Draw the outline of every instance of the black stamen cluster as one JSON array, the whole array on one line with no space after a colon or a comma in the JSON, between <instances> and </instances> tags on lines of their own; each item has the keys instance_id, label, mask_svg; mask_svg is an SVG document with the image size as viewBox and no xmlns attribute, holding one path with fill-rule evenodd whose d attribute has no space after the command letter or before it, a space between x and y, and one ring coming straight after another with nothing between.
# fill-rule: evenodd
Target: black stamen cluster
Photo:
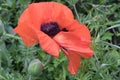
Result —
<instances>
[{"instance_id":1,"label":"black stamen cluster","mask_svg":"<svg viewBox=\"0 0 120 80\"><path fill-rule=\"evenodd\" d=\"M48 35L48 36L53 37L58 33L60 32L60 30L59 25L55 22L48 22L50 23L45 23L41 25L41 31L42 31Z\"/></svg>"}]
</instances>

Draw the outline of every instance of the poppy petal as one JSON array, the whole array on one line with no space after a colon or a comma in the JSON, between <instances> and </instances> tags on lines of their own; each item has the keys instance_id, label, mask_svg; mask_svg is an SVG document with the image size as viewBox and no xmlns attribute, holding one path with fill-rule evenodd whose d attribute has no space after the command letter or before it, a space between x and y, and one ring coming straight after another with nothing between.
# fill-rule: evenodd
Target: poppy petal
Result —
<instances>
[{"instance_id":1,"label":"poppy petal","mask_svg":"<svg viewBox=\"0 0 120 80\"><path fill-rule=\"evenodd\" d=\"M79 52L79 53L82 57L87 58L91 57L93 55L93 51L91 50L89 46L90 46L90 43L86 42L81 40L77 34L74 34L74 32L61 32L57 34L53 39L62 47L67 48L65 49L74 51Z\"/></svg>"},{"instance_id":2,"label":"poppy petal","mask_svg":"<svg viewBox=\"0 0 120 80\"><path fill-rule=\"evenodd\" d=\"M74 17L70 9L66 6L62 4L55 2L41 2L39 3L34 3L30 4L28 8L30 15L32 21L35 26L39 29L39 28L42 23L51 22L57 22L61 28L68 26L72 24L74 20Z\"/></svg>"},{"instance_id":3,"label":"poppy petal","mask_svg":"<svg viewBox=\"0 0 120 80\"><path fill-rule=\"evenodd\" d=\"M80 55L75 52L70 51L68 50L62 49L62 50L65 54L69 60L69 62L68 69L71 74L76 74L78 70L78 69L80 66L81 61L80 56Z\"/></svg>"},{"instance_id":4,"label":"poppy petal","mask_svg":"<svg viewBox=\"0 0 120 80\"><path fill-rule=\"evenodd\" d=\"M31 22L29 18L29 14L27 9L22 14L21 16L18 23L18 26L14 30L15 33L18 33L22 38L26 46L30 46L37 43L38 41L36 34L33 28L32 28L33 27L32 24L30 23ZM32 26L32 27L31 27Z\"/></svg>"},{"instance_id":5,"label":"poppy petal","mask_svg":"<svg viewBox=\"0 0 120 80\"><path fill-rule=\"evenodd\" d=\"M90 32L86 25L82 24L80 24L76 19L72 25L68 27L68 31L72 31L73 32L77 35L79 35L79 37L80 37L82 41L86 41L90 42L91 41L91 37Z\"/></svg>"},{"instance_id":6,"label":"poppy petal","mask_svg":"<svg viewBox=\"0 0 120 80\"><path fill-rule=\"evenodd\" d=\"M42 49L46 51L48 53L56 57L58 57L59 56L60 48L59 46L54 40L44 33L40 31L40 32L37 33L39 40L40 45Z\"/></svg>"}]
</instances>

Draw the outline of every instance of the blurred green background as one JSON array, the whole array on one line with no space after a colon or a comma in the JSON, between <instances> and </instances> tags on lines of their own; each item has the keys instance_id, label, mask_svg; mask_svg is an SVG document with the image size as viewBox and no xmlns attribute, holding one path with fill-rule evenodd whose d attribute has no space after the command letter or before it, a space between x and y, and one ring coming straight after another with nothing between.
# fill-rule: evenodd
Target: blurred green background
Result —
<instances>
[{"instance_id":1,"label":"blurred green background","mask_svg":"<svg viewBox=\"0 0 120 80\"><path fill-rule=\"evenodd\" d=\"M0 0L0 80L120 80L120 0ZM24 11L28 4L35 2L41 2L43 1L54 1L59 2L68 6L73 12L76 19L79 19L80 22L85 24L88 26L92 36L92 40L93 44L92 47L94 51L94 56L90 59L82 59L82 62L81 67L76 75L71 75L68 71L67 69L68 61L64 54L61 51L60 55L61 56L57 59L45 53L38 45L39 44L29 47L24 46L24 45L20 37L13 33L13 28L17 27L16 26L21 13ZM31 76L28 72L28 66L30 62L35 59L40 59L41 61L44 65L44 70L38 75L40 76Z\"/></svg>"}]
</instances>

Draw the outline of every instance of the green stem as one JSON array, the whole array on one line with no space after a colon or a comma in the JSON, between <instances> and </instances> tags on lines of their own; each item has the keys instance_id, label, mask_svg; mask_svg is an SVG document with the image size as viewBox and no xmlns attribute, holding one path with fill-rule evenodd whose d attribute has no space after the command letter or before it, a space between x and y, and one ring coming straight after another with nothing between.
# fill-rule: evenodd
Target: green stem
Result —
<instances>
[{"instance_id":1,"label":"green stem","mask_svg":"<svg viewBox=\"0 0 120 80\"><path fill-rule=\"evenodd\" d=\"M81 22L79 16L75 5L73 5L73 7L75 11L78 21Z\"/></svg>"},{"instance_id":2,"label":"green stem","mask_svg":"<svg viewBox=\"0 0 120 80\"><path fill-rule=\"evenodd\" d=\"M1 67L1 61L2 63L1 56L1 52L0 55L0 69Z\"/></svg>"},{"instance_id":3,"label":"green stem","mask_svg":"<svg viewBox=\"0 0 120 80\"><path fill-rule=\"evenodd\" d=\"M64 67L65 66L62 66L63 72L63 80L66 80L66 71Z\"/></svg>"},{"instance_id":4,"label":"green stem","mask_svg":"<svg viewBox=\"0 0 120 80\"><path fill-rule=\"evenodd\" d=\"M96 55L96 53L94 53L94 56L96 60L98 65L100 65L99 61Z\"/></svg>"},{"instance_id":5,"label":"green stem","mask_svg":"<svg viewBox=\"0 0 120 80\"><path fill-rule=\"evenodd\" d=\"M4 36L6 36L16 39L20 40L20 38L16 36L10 34L4 33Z\"/></svg>"},{"instance_id":6,"label":"green stem","mask_svg":"<svg viewBox=\"0 0 120 80\"><path fill-rule=\"evenodd\" d=\"M29 80L32 80L32 76L30 74L29 76Z\"/></svg>"},{"instance_id":7,"label":"green stem","mask_svg":"<svg viewBox=\"0 0 120 80\"><path fill-rule=\"evenodd\" d=\"M46 65L51 61L52 57L52 56L49 55L49 56L45 64L44 65L46 69Z\"/></svg>"},{"instance_id":8,"label":"green stem","mask_svg":"<svg viewBox=\"0 0 120 80\"><path fill-rule=\"evenodd\" d=\"M110 46L115 47L119 49L120 49L120 46L110 43L103 41L101 41L101 42Z\"/></svg>"}]
</instances>

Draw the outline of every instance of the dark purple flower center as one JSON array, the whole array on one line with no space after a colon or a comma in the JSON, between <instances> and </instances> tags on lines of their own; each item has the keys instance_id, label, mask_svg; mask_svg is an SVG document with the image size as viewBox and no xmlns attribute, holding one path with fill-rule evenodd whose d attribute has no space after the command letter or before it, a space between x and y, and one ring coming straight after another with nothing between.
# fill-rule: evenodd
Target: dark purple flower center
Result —
<instances>
[{"instance_id":1,"label":"dark purple flower center","mask_svg":"<svg viewBox=\"0 0 120 80\"><path fill-rule=\"evenodd\" d=\"M55 22L48 22L50 23L45 23L41 25L41 29L40 30L44 32L46 34L51 37L54 37L58 32L59 34L60 30L59 25Z\"/></svg>"}]
</instances>

